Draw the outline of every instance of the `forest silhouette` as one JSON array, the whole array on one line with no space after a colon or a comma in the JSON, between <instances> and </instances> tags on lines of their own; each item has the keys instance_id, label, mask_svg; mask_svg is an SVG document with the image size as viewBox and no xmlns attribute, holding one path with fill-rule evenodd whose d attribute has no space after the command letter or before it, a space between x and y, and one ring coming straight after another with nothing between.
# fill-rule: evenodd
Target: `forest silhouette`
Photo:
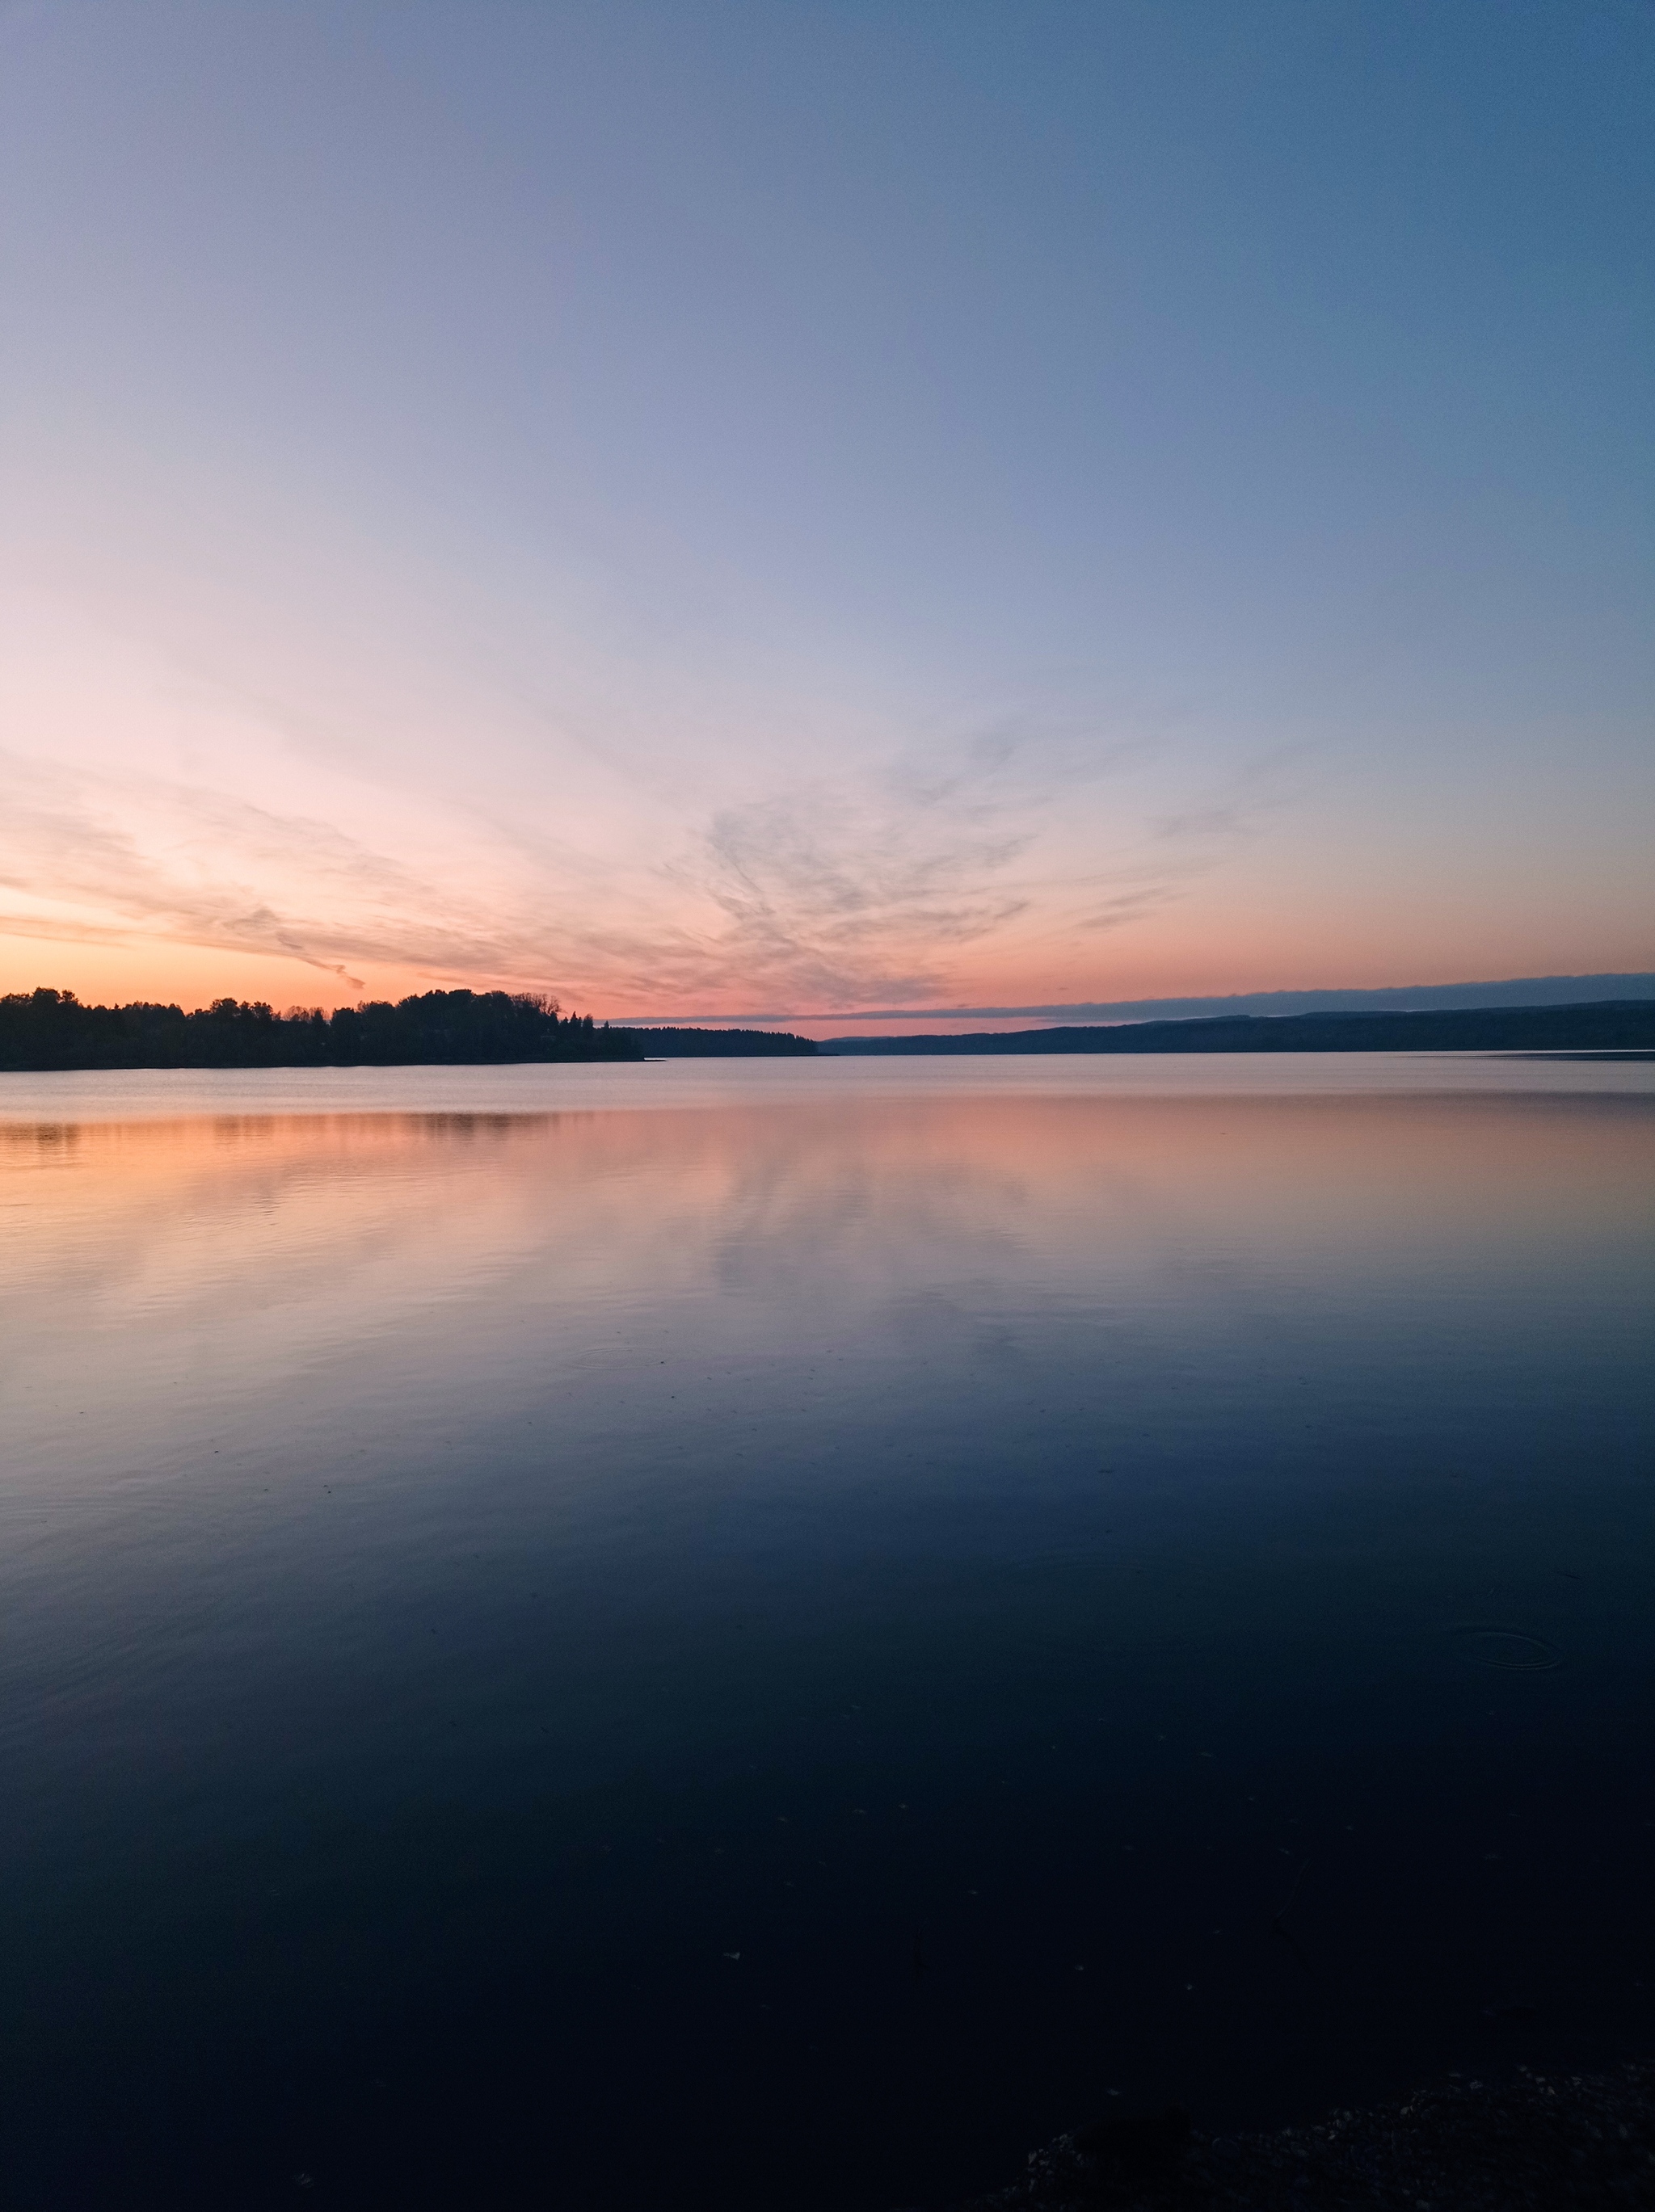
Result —
<instances>
[{"instance_id":1,"label":"forest silhouette","mask_svg":"<svg viewBox=\"0 0 1655 2212\"><path fill-rule=\"evenodd\" d=\"M190 1012L173 1004L86 1005L71 991L43 988L0 997L0 1072L35 1072L131 1068L318 1066L642 1060L647 1058L790 1056L815 1053L815 1041L783 1032L666 1027L629 1029L561 1012L557 1001L539 994L443 990L334 1010L297 1007L278 1013L267 1004L222 998Z\"/></svg>"},{"instance_id":2,"label":"forest silhouette","mask_svg":"<svg viewBox=\"0 0 1655 2212\"><path fill-rule=\"evenodd\" d=\"M541 995L436 989L397 1001L373 1001L332 1011L296 1007L278 1014L267 1004L222 998L204 1009L186 1012L175 1004L85 1005L72 992L45 988L0 997L0 1068L15 1071L151 1067L234 1067L572 1061L636 1061L645 1055L636 1038L580 1015L562 1013L556 1002Z\"/></svg>"}]
</instances>

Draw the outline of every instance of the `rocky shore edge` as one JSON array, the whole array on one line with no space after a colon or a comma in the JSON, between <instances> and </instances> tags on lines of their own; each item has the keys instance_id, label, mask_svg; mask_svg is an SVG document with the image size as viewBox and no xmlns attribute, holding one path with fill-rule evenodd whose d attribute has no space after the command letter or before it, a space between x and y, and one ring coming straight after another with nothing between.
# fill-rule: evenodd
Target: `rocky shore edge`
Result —
<instances>
[{"instance_id":1,"label":"rocky shore edge","mask_svg":"<svg viewBox=\"0 0 1655 2212\"><path fill-rule=\"evenodd\" d=\"M1655 2060L1645 2059L1590 2076L1519 2070L1496 2081L1449 2075L1397 2104L1333 2112L1317 2124L1260 2133L1205 2134L1180 2110L1110 2117L1060 2137L1031 2156L1024 2176L1010 2186L955 2208L955 2212L1558 2212L1655 2207Z\"/></svg>"}]
</instances>

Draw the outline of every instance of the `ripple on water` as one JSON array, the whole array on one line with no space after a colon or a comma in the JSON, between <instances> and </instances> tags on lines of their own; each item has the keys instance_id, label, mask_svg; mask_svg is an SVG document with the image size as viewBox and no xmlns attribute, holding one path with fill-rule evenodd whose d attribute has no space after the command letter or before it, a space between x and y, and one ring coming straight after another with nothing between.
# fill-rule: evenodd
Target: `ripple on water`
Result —
<instances>
[{"instance_id":1,"label":"ripple on water","mask_svg":"<svg viewBox=\"0 0 1655 2212\"><path fill-rule=\"evenodd\" d=\"M1563 1664L1563 1655L1545 1639L1529 1632L1496 1627L1477 1626L1456 1629L1453 1634L1463 1654L1475 1664L1506 1671L1529 1672L1549 1671Z\"/></svg>"}]
</instances>

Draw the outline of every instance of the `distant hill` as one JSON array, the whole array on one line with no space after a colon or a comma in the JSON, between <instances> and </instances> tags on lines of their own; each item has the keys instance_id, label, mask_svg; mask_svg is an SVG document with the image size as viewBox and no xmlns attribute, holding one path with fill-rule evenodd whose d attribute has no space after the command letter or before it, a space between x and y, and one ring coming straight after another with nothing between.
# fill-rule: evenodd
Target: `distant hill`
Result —
<instances>
[{"instance_id":1,"label":"distant hill","mask_svg":"<svg viewBox=\"0 0 1655 2212\"><path fill-rule=\"evenodd\" d=\"M626 1034L595 1024L591 1017L565 1016L548 999L502 992L435 991L392 1002L369 1002L332 1012L300 1009L279 1015L266 1004L222 999L205 1009L186 1012L177 1006L139 1002L114 1007L82 1005L71 992L45 988L0 997L0 1069L11 1072L177 1067L251 1067L638 1060L643 1053Z\"/></svg>"},{"instance_id":2,"label":"distant hill","mask_svg":"<svg viewBox=\"0 0 1655 2212\"><path fill-rule=\"evenodd\" d=\"M1655 1001L1628 1000L1566 1006L1226 1018L1057 1027L1019 1031L837 1038L821 1042L824 1055L1112 1054L1368 1051L1655 1052Z\"/></svg>"},{"instance_id":3,"label":"distant hill","mask_svg":"<svg viewBox=\"0 0 1655 2212\"><path fill-rule=\"evenodd\" d=\"M818 1050L815 1040L788 1033L745 1029L716 1030L671 1027L620 1029L611 1033L635 1039L647 1057L764 1057L811 1055Z\"/></svg>"}]
</instances>

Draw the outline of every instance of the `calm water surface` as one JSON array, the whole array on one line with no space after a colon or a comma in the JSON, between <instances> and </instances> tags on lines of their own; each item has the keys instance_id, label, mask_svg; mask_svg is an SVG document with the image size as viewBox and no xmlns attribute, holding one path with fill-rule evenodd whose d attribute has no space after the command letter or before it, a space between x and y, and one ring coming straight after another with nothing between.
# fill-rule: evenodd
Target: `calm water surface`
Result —
<instances>
[{"instance_id":1,"label":"calm water surface","mask_svg":"<svg viewBox=\"0 0 1655 2212\"><path fill-rule=\"evenodd\" d=\"M0 1079L1 2160L19 2207L507 2204L888 2212L1008 2179L1034 2142L1112 2106L1181 2098L1209 2123L1271 2122L1400 2087L1434 2068L1587 2062L1647 2045L1655 2023L1652 1526L1655 1415L1655 1068L1622 1064L1336 1059L873 1062Z\"/></svg>"}]
</instances>

